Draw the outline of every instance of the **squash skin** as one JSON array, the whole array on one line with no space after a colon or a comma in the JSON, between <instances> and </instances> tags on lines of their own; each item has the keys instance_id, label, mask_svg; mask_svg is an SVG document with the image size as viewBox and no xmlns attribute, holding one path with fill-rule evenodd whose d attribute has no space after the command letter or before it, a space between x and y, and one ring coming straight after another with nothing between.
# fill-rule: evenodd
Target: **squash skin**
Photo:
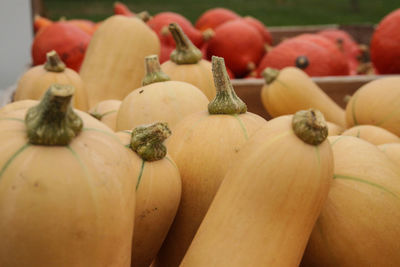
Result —
<instances>
[{"instance_id":1,"label":"squash skin","mask_svg":"<svg viewBox=\"0 0 400 267\"><path fill-rule=\"evenodd\" d=\"M398 223L400 216L400 185L399 168L392 163L377 147L361 139L349 136L337 136L328 138L331 143L335 159L334 168L335 174L325 206L320 215L314 228L302 261L302 266L400 266L399 244L400 228Z\"/></svg>"},{"instance_id":2,"label":"squash skin","mask_svg":"<svg viewBox=\"0 0 400 267\"><path fill-rule=\"evenodd\" d=\"M89 101L90 108L101 101L111 99L121 100L132 91L141 86L141 80L145 73L144 63L144 57L151 54L160 54L160 43L156 35L144 22L137 18L118 15L114 15L105 20L95 32L89 45L79 74L86 85Z\"/></svg>"},{"instance_id":3,"label":"squash skin","mask_svg":"<svg viewBox=\"0 0 400 267\"><path fill-rule=\"evenodd\" d=\"M177 81L166 81L153 83L142 87L130 93L122 102L117 115L117 131L130 130L135 127L144 124L152 123L158 121L167 122L169 126L172 130L179 121L189 114L198 112L207 108L208 100L206 96L196 87L188 83Z\"/></svg>"},{"instance_id":4,"label":"squash skin","mask_svg":"<svg viewBox=\"0 0 400 267\"><path fill-rule=\"evenodd\" d=\"M387 157L391 160L398 166L400 166L400 144L396 143L388 143L386 144L378 145L378 148L387 155Z\"/></svg>"},{"instance_id":5,"label":"squash skin","mask_svg":"<svg viewBox=\"0 0 400 267\"><path fill-rule=\"evenodd\" d=\"M236 115L211 115L204 111L186 117L173 129L173 134L166 142L169 153L176 163L180 171L182 182L182 196L176 217L157 257L155 266L178 266L198 228L221 182L232 163L234 155L239 152L242 146L252 134L266 123L264 119L253 113L247 113Z\"/></svg>"},{"instance_id":6,"label":"squash skin","mask_svg":"<svg viewBox=\"0 0 400 267\"><path fill-rule=\"evenodd\" d=\"M291 126L292 116L282 116L270 121L262 128L253 135L236 156L215 197L180 266L218 266L222 267L235 266L295 266L299 264L309 236L328 193L333 171L333 155L329 144L326 140L317 147L305 143L295 135Z\"/></svg>"},{"instance_id":7,"label":"squash skin","mask_svg":"<svg viewBox=\"0 0 400 267\"><path fill-rule=\"evenodd\" d=\"M328 135L331 136L340 135L344 130L344 128L334 123L326 121L328 128Z\"/></svg>"},{"instance_id":8,"label":"squash skin","mask_svg":"<svg viewBox=\"0 0 400 267\"><path fill-rule=\"evenodd\" d=\"M162 70L173 80L186 82L192 84L198 88L207 96L208 100L212 100L215 97L216 93L211 67L211 63L205 60L201 60L195 64L187 64L179 65L169 60L161 65Z\"/></svg>"},{"instance_id":9,"label":"squash skin","mask_svg":"<svg viewBox=\"0 0 400 267\"><path fill-rule=\"evenodd\" d=\"M359 125L348 129L341 134L343 135L350 136L354 136L365 140L375 145L379 145L387 143L400 143L400 138L394 134L380 127L375 126L371 125Z\"/></svg>"},{"instance_id":10,"label":"squash skin","mask_svg":"<svg viewBox=\"0 0 400 267\"><path fill-rule=\"evenodd\" d=\"M343 109L337 105L334 101L315 84L306 73L299 69L294 67L287 67L281 70L280 70L278 75L272 83L264 85L261 91L261 99L264 106L268 113L273 117L290 114L293 114L299 110L313 108L320 110L325 116L326 120L334 123L346 129L345 113Z\"/></svg>"},{"instance_id":11,"label":"squash skin","mask_svg":"<svg viewBox=\"0 0 400 267\"><path fill-rule=\"evenodd\" d=\"M86 91L83 83L81 78L78 73L71 69L67 68L62 72L57 72L47 71L44 67L44 65L40 65L31 68L22 76L18 82L17 88L14 97L14 101L25 100L27 99L40 100L48 88L54 83L69 84L75 87L75 93L73 99L73 106L78 109L84 111L88 111L88 99Z\"/></svg>"},{"instance_id":12,"label":"squash skin","mask_svg":"<svg viewBox=\"0 0 400 267\"><path fill-rule=\"evenodd\" d=\"M121 105L121 101L119 100L106 100L100 102L89 111L89 115L90 114L98 119L107 126L114 131L116 131L116 124L117 114L119 109Z\"/></svg>"},{"instance_id":13,"label":"squash skin","mask_svg":"<svg viewBox=\"0 0 400 267\"><path fill-rule=\"evenodd\" d=\"M375 80L366 84L359 88L351 98L346 107L346 119L348 127L361 124L367 124L381 127L399 136L400 134L400 119L399 115L400 111L399 107L400 103L400 89L399 91L400 78L395 76L391 77L387 77Z\"/></svg>"},{"instance_id":14,"label":"squash skin","mask_svg":"<svg viewBox=\"0 0 400 267\"><path fill-rule=\"evenodd\" d=\"M18 120L0 120L1 129L0 136L7 142L1 145L0 162L1 170L0 201L0 234L2 238L0 245L0 266L14 267L27 266L57 266L64 267L130 266L130 254L133 225L133 214L135 206L135 197L134 184L127 173L132 171L128 159L129 153L108 128L84 112L75 111L84 121L84 130L66 147L61 146L51 147L30 145L17 156L5 167L5 162L19 149L27 143L24 120L26 110L18 110L7 114L7 118L13 118Z\"/></svg>"},{"instance_id":15,"label":"squash skin","mask_svg":"<svg viewBox=\"0 0 400 267\"><path fill-rule=\"evenodd\" d=\"M26 100L22 100L13 102L6 105L0 108L0 116L2 116L10 112L17 110L23 109L23 110L31 107L39 103L39 101L35 100L28 99Z\"/></svg>"},{"instance_id":16,"label":"squash skin","mask_svg":"<svg viewBox=\"0 0 400 267\"><path fill-rule=\"evenodd\" d=\"M175 216L180 201L181 191L181 181L179 171L176 165L169 155L160 160L150 162L142 160L135 152L131 151L130 160L136 171L131 176L136 182L136 197L135 226L133 238L131 266L138 267L148 267L154 259L166 236ZM117 134L124 145L130 145L131 134L127 132L118 132ZM142 175L139 174L143 163ZM136 180L140 176L140 181Z\"/></svg>"}]
</instances>

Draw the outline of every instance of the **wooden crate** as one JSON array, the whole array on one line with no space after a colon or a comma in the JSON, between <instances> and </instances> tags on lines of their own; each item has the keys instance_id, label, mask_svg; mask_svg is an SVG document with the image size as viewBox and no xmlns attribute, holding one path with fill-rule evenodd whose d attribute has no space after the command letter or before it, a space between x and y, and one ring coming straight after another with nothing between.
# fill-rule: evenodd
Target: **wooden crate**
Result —
<instances>
[{"instance_id":1,"label":"wooden crate","mask_svg":"<svg viewBox=\"0 0 400 267\"><path fill-rule=\"evenodd\" d=\"M353 95L355 91L363 85L378 78L386 77L386 75L362 75L358 76L313 77L312 80L317 83L319 87L333 99L337 103L344 108L346 104L345 105L344 99L346 95ZM271 119L269 115L262 104L260 94L264 83L264 79L237 79L231 81L234 87L237 95L247 104L249 111L257 114L267 119Z\"/></svg>"}]
</instances>

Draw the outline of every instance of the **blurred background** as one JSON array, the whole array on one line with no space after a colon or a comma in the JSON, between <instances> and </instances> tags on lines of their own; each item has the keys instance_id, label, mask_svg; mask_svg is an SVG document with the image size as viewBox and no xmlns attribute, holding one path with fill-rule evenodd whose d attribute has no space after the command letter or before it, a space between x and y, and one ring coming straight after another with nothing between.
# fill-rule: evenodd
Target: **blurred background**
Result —
<instances>
[{"instance_id":1,"label":"blurred background","mask_svg":"<svg viewBox=\"0 0 400 267\"><path fill-rule=\"evenodd\" d=\"M164 11L173 11L181 14L193 22L206 10L218 6L225 7L234 11L243 16L248 15L254 16L269 26L298 25L325 24L338 24L375 23L379 22L381 18L391 11L399 7L399 0L249 0L245 1L239 0L208 0L196 1L174 0L121 0L120 2L124 3L134 12L138 12L146 10L151 14L155 14ZM42 0L43 4L43 15L55 20L63 16L69 19L76 18L87 18L95 21L99 21L111 15L114 0Z\"/></svg>"}]
</instances>

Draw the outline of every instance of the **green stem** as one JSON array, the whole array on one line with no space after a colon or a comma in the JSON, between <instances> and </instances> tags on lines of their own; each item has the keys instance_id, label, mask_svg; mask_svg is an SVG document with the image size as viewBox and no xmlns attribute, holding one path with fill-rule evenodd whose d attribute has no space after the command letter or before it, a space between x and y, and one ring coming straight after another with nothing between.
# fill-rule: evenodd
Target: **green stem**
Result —
<instances>
[{"instance_id":1,"label":"green stem","mask_svg":"<svg viewBox=\"0 0 400 267\"><path fill-rule=\"evenodd\" d=\"M308 110L302 110L297 112L293 115L292 122L292 127L295 134L303 141L308 144L313 145L318 145L322 143L326 139L328 135L328 127L323 115L319 110L310 109Z\"/></svg>"},{"instance_id":2,"label":"green stem","mask_svg":"<svg viewBox=\"0 0 400 267\"><path fill-rule=\"evenodd\" d=\"M152 18L149 12L147 11L143 11L139 13L136 16L144 22L146 23L147 22Z\"/></svg>"},{"instance_id":3,"label":"green stem","mask_svg":"<svg viewBox=\"0 0 400 267\"><path fill-rule=\"evenodd\" d=\"M65 85L53 84L47 91L39 104L29 109L26 114L25 121L29 143L36 145L59 146L64 146L69 144L80 132L83 126L83 121L73 110L70 104L75 88L70 85Z\"/></svg>"},{"instance_id":4,"label":"green stem","mask_svg":"<svg viewBox=\"0 0 400 267\"><path fill-rule=\"evenodd\" d=\"M145 57L145 64L146 72L145 76L142 81L142 85L144 86L150 84L158 82L169 81L170 77L162 71L160 65L159 60L157 55L151 55Z\"/></svg>"},{"instance_id":5,"label":"green stem","mask_svg":"<svg viewBox=\"0 0 400 267\"><path fill-rule=\"evenodd\" d=\"M195 46L193 44L183 31L181 27L176 23L171 23L168 28L175 41L176 45L176 49L171 53L170 58L173 62L179 65L182 64L195 64L199 62L202 58L202 52Z\"/></svg>"},{"instance_id":6,"label":"green stem","mask_svg":"<svg viewBox=\"0 0 400 267\"><path fill-rule=\"evenodd\" d=\"M45 65L44 63L44 67L47 71L54 72L62 72L64 71L66 67L64 63L60 58L56 51L54 49L46 54L46 58L47 58Z\"/></svg>"},{"instance_id":7,"label":"green stem","mask_svg":"<svg viewBox=\"0 0 400 267\"><path fill-rule=\"evenodd\" d=\"M262 73L263 78L264 77L266 84L270 85L273 81L277 80L276 79L279 75L280 71L277 69L267 67Z\"/></svg>"},{"instance_id":8,"label":"green stem","mask_svg":"<svg viewBox=\"0 0 400 267\"><path fill-rule=\"evenodd\" d=\"M163 143L163 141L171 135L171 132L166 123L155 123L148 125L140 126L133 129L131 136L131 142L130 146L132 150L136 152L143 160L148 161L154 161L159 160L165 157L167 150Z\"/></svg>"},{"instance_id":9,"label":"green stem","mask_svg":"<svg viewBox=\"0 0 400 267\"><path fill-rule=\"evenodd\" d=\"M215 98L209 103L208 108L209 114L231 114L229 115L245 113L247 111L247 107L245 103L237 96L234 90L226 70L224 61L225 60L221 57L212 56L212 70L214 78L214 82L217 92Z\"/></svg>"}]
</instances>

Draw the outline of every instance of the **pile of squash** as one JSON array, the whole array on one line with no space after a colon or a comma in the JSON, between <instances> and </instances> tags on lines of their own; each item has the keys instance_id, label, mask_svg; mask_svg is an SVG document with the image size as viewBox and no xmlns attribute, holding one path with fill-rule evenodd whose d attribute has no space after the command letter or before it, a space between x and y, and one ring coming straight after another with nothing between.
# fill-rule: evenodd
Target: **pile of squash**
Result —
<instances>
[{"instance_id":1,"label":"pile of squash","mask_svg":"<svg viewBox=\"0 0 400 267\"><path fill-rule=\"evenodd\" d=\"M400 266L399 242L400 234L400 118L400 77L396 76L378 79L363 86L351 97L345 110L339 106L314 83L306 72L299 67L267 68L261 72L266 82L260 96L266 109L273 119L269 121L248 111L246 105L235 93L223 57L213 56L211 63L202 58L202 53L188 37L178 23L167 24L175 45L169 60L161 64L158 55L162 46L155 32L138 16L115 15L102 22L89 42L79 73L68 67L56 51L47 51L45 63L31 68L19 80L14 100L0 110L0 266L14 267L29 266L90 267L111 266L122 267L227 266Z\"/></svg>"}]
</instances>

